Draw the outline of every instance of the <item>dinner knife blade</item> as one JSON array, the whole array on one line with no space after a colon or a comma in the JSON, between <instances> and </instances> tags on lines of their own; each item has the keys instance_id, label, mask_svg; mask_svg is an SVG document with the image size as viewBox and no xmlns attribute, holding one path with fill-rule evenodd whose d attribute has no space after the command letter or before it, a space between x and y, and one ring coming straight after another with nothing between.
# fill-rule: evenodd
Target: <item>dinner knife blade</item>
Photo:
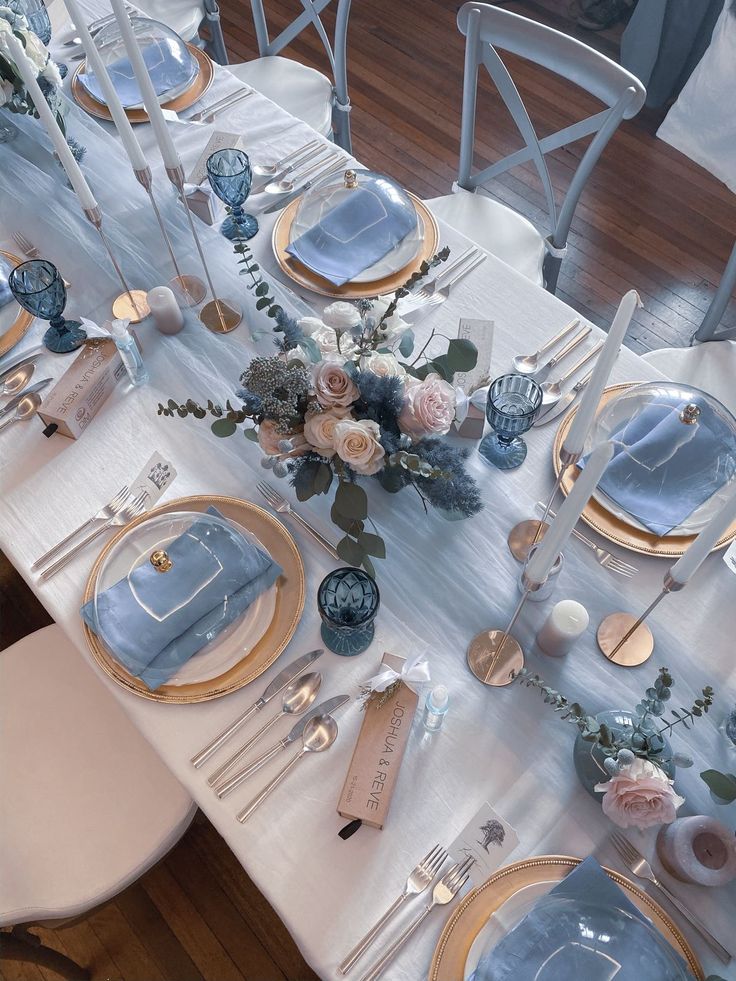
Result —
<instances>
[{"instance_id":1,"label":"dinner knife blade","mask_svg":"<svg viewBox=\"0 0 736 981\"><path fill-rule=\"evenodd\" d=\"M52 383L53 379L46 378L27 388L12 398L0 411L0 420L15 410L23 398L31 394L38 392L42 390Z\"/></svg>"},{"instance_id":2,"label":"dinner knife blade","mask_svg":"<svg viewBox=\"0 0 736 981\"><path fill-rule=\"evenodd\" d=\"M287 735L280 740L280 745L284 747L301 738L304 730L308 722L317 715L326 714L330 714L351 699L349 695L344 694L333 697L312 708L300 718Z\"/></svg>"},{"instance_id":3,"label":"dinner knife blade","mask_svg":"<svg viewBox=\"0 0 736 981\"><path fill-rule=\"evenodd\" d=\"M589 376L572 388L569 392L562 396L556 404L535 421L534 426L543 426L557 418L567 410L577 398L587 384L590 376Z\"/></svg>"},{"instance_id":4,"label":"dinner knife blade","mask_svg":"<svg viewBox=\"0 0 736 981\"><path fill-rule=\"evenodd\" d=\"M255 704L261 708L275 696L285 689L289 683L301 674L306 667L312 663L323 654L324 649L315 649L302 656L283 669L266 688Z\"/></svg>"},{"instance_id":5,"label":"dinner knife blade","mask_svg":"<svg viewBox=\"0 0 736 981\"><path fill-rule=\"evenodd\" d=\"M0 383L4 382L8 375L12 373L19 368L32 363L36 362L43 352L43 348L35 349L24 356L5 366L0 367Z\"/></svg>"},{"instance_id":6,"label":"dinner knife blade","mask_svg":"<svg viewBox=\"0 0 736 981\"><path fill-rule=\"evenodd\" d=\"M341 161L321 172L315 177L306 182L298 188L278 200L263 210L261 214L270 214L281 210L298 198L306 191L310 189L314 184L323 180L339 170L343 169L346 165L345 160Z\"/></svg>"}]
</instances>

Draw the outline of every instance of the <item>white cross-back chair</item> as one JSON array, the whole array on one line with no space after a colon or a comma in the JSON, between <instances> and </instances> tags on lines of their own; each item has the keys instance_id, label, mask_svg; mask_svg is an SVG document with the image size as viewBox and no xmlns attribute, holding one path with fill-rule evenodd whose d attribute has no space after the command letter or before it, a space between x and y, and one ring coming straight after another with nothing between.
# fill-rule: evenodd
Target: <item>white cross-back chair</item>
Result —
<instances>
[{"instance_id":1,"label":"white cross-back chair","mask_svg":"<svg viewBox=\"0 0 736 981\"><path fill-rule=\"evenodd\" d=\"M469 2L460 8L456 22L466 40L459 171L454 193L427 202L434 213L532 280L554 292L561 262L565 254L569 230L578 200L595 163L622 120L634 117L644 103L646 92L641 82L625 69L578 40L529 19L488 4ZM606 106L603 110L545 137L539 138L514 81L497 51L501 50L517 55L550 70L593 95ZM478 78L481 67L486 68L523 139L524 147L473 174ZM528 162L533 163L544 190L549 216L549 228L544 232L514 210L482 193L487 183L509 169ZM592 135L592 140L579 161L562 204L558 209L545 155L563 146Z\"/></svg>"},{"instance_id":2,"label":"white cross-back chair","mask_svg":"<svg viewBox=\"0 0 736 981\"><path fill-rule=\"evenodd\" d=\"M224 65L228 60L221 25L219 8L217 0L137 0L137 4L146 16L165 24L176 32L184 41L201 44L199 36L200 29L205 27L208 37L204 45L217 62Z\"/></svg>"},{"instance_id":3,"label":"white cross-back chair","mask_svg":"<svg viewBox=\"0 0 736 981\"><path fill-rule=\"evenodd\" d=\"M324 136L332 136L336 143L350 152L351 146L347 73L347 34L351 0L337 0L334 45L331 41L319 16L333 0L300 0L304 10L271 41L262 0L250 0L260 57L245 63L230 65L229 70L237 77L253 87ZM332 74L332 81L323 73L278 54L309 26L316 30L328 57Z\"/></svg>"}]
</instances>

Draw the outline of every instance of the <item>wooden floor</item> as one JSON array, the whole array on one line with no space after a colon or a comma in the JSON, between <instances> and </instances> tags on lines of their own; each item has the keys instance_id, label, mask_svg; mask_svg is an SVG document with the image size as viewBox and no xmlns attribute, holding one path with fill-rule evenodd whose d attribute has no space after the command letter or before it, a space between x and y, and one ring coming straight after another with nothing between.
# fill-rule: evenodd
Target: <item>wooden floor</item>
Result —
<instances>
[{"instance_id":1,"label":"wooden floor","mask_svg":"<svg viewBox=\"0 0 736 981\"><path fill-rule=\"evenodd\" d=\"M638 314L630 346L638 350L685 344L702 317L730 250L736 226L736 197L710 175L654 137L663 114L647 111L623 126L606 151L581 201L570 238L570 253L560 277L560 296L597 323L606 326L623 291L636 286L645 303ZM67 931L40 931L44 941L92 968L94 981L310 981L316 977L302 960L286 930L209 823L201 816L167 858L122 895ZM353 0L350 35L350 74L354 144L359 159L394 176L410 189L427 197L449 192L457 162L463 45L454 25L456 4L445 0ZM0 649L50 621L46 613L0 554ZM542 132L568 122L568 110L588 114L586 98L566 101L561 89L541 71L524 68L519 85ZM536 220L543 220L539 183L527 167L497 183L498 198ZM486 85L481 118L481 165L512 147L513 134ZM243 0L220 0L232 62L256 55ZM574 34L565 13L567 0L515 0L507 7ZM0 964L1 981L51 981L53 975L29 965ZM324 57L314 36L296 41L290 53L307 63L324 68ZM555 185L562 188L580 149L572 147L557 151L552 170ZM598 35L578 34L615 58L620 28ZM283 26L298 0L271 0L266 5L276 27ZM736 304L732 304L725 321L736 326Z\"/></svg>"}]
</instances>

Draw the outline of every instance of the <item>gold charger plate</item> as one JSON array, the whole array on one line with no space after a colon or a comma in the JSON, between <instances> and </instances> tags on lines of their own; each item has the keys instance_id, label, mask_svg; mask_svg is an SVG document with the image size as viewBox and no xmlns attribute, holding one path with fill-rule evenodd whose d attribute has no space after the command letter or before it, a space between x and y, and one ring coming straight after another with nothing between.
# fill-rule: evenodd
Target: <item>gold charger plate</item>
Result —
<instances>
[{"instance_id":1,"label":"gold charger plate","mask_svg":"<svg viewBox=\"0 0 736 981\"><path fill-rule=\"evenodd\" d=\"M392 275L379 280L360 283L346 283L339 287L313 272L289 255L286 250L290 242L292 224L302 197L297 198L280 213L273 228L272 245L275 257L282 271L293 281L320 295L341 299L359 299L392 293L406 282L413 273L419 269L421 262L429 259L436 253L439 242L439 229L435 218L425 204L414 194L407 192L424 224L424 239L421 250L414 259Z\"/></svg>"},{"instance_id":2,"label":"gold charger plate","mask_svg":"<svg viewBox=\"0 0 736 981\"><path fill-rule=\"evenodd\" d=\"M657 557L681 557L695 539L697 535L668 536L660 537L643 529L638 529L614 515L601 503L591 498L582 513L582 520L606 539L635 552ZM559 453L561 445L569 430L577 408L565 416L557 432L553 447L553 465L557 477L561 467ZM631 382L611 386L605 389L600 402L599 411L611 400L641 382ZM575 467L569 467L562 480L561 489L565 495L569 494L580 471ZM715 545L713 551L723 548L736 538L736 521Z\"/></svg>"},{"instance_id":3,"label":"gold charger plate","mask_svg":"<svg viewBox=\"0 0 736 981\"><path fill-rule=\"evenodd\" d=\"M511 897L525 887L543 882L560 881L580 863L581 859L563 856L540 856L508 865L495 873L483 884L466 895L446 924L435 950L429 973L429 981L462 981L468 954L473 942L490 917ZM624 876L607 868L603 868L609 877L620 886L638 909L648 917L663 936L688 964L695 977L701 981L704 975L694 952L685 938L663 909L642 890Z\"/></svg>"},{"instance_id":4,"label":"gold charger plate","mask_svg":"<svg viewBox=\"0 0 736 981\"><path fill-rule=\"evenodd\" d=\"M34 319L32 315L20 306L14 298L9 302L18 305L18 313L13 323L0 337L0 356L4 355L18 343L28 331ZM12 267L21 264L24 260L6 251L0 250L0 256L7 260Z\"/></svg>"},{"instance_id":5,"label":"gold charger plate","mask_svg":"<svg viewBox=\"0 0 736 981\"><path fill-rule=\"evenodd\" d=\"M285 648L294 633L303 609L305 593L305 583L303 563L293 538L282 524L262 508L237 498L207 495L180 498L159 507L129 523L107 543L94 564L85 588L83 602L93 599L95 585L102 563L116 543L133 528L154 517L172 511L205 511L212 506L253 533L285 572L277 582L276 607L272 621L264 635L244 659L217 678L188 685L163 685L153 692L138 678L130 674L111 655L97 636L84 623L84 633L92 656L106 673L124 688L142 697L157 701L182 704L203 701L219 697L245 686L267 670Z\"/></svg>"},{"instance_id":6,"label":"gold charger plate","mask_svg":"<svg viewBox=\"0 0 736 981\"><path fill-rule=\"evenodd\" d=\"M199 70L189 89L167 103L161 103L164 109L180 112L190 107L206 93L212 83L214 76L214 64L206 53L192 44L187 43L187 47L198 63ZM111 122L112 117L107 106L93 98L78 80L78 75L85 70L86 61L82 60L72 76L71 91L76 102L91 115ZM149 118L144 108L125 109L126 116L132 124L149 122Z\"/></svg>"}]
</instances>

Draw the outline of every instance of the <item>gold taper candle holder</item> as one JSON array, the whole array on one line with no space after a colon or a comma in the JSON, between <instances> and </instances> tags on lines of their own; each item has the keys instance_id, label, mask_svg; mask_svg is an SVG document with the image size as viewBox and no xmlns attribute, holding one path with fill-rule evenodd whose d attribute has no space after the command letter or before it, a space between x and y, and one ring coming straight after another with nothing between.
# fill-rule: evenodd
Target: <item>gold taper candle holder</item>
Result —
<instances>
[{"instance_id":1,"label":"gold taper candle holder","mask_svg":"<svg viewBox=\"0 0 736 981\"><path fill-rule=\"evenodd\" d=\"M638 618L629 613L617 612L606 616L599 625L596 636L599 649L610 662L625 666L636 666L646 661L651 655L654 649L654 640L651 630L644 621L666 595L684 588L684 584L674 581L669 572L665 575L662 591Z\"/></svg>"},{"instance_id":2,"label":"gold taper candle holder","mask_svg":"<svg viewBox=\"0 0 736 981\"><path fill-rule=\"evenodd\" d=\"M102 229L102 212L98 205L94 208L84 209L84 214L97 231L110 259L112 265L123 287L124 292L116 297L112 304L112 312L114 317L120 319L126 319L135 324L143 320L150 312L146 297L146 291L135 289L131 289L126 280L120 266Z\"/></svg>"},{"instance_id":3,"label":"gold taper candle holder","mask_svg":"<svg viewBox=\"0 0 736 981\"><path fill-rule=\"evenodd\" d=\"M561 466L551 493L547 502L541 520L530 519L517 523L511 530L507 539L509 549L514 558L521 562L525 562L532 547L538 543L546 532L549 526L547 520L555 497L562 484L563 479L569 467L575 465L581 457L581 453L573 454L567 451L563 447L559 453Z\"/></svg>"}]
</instances>

